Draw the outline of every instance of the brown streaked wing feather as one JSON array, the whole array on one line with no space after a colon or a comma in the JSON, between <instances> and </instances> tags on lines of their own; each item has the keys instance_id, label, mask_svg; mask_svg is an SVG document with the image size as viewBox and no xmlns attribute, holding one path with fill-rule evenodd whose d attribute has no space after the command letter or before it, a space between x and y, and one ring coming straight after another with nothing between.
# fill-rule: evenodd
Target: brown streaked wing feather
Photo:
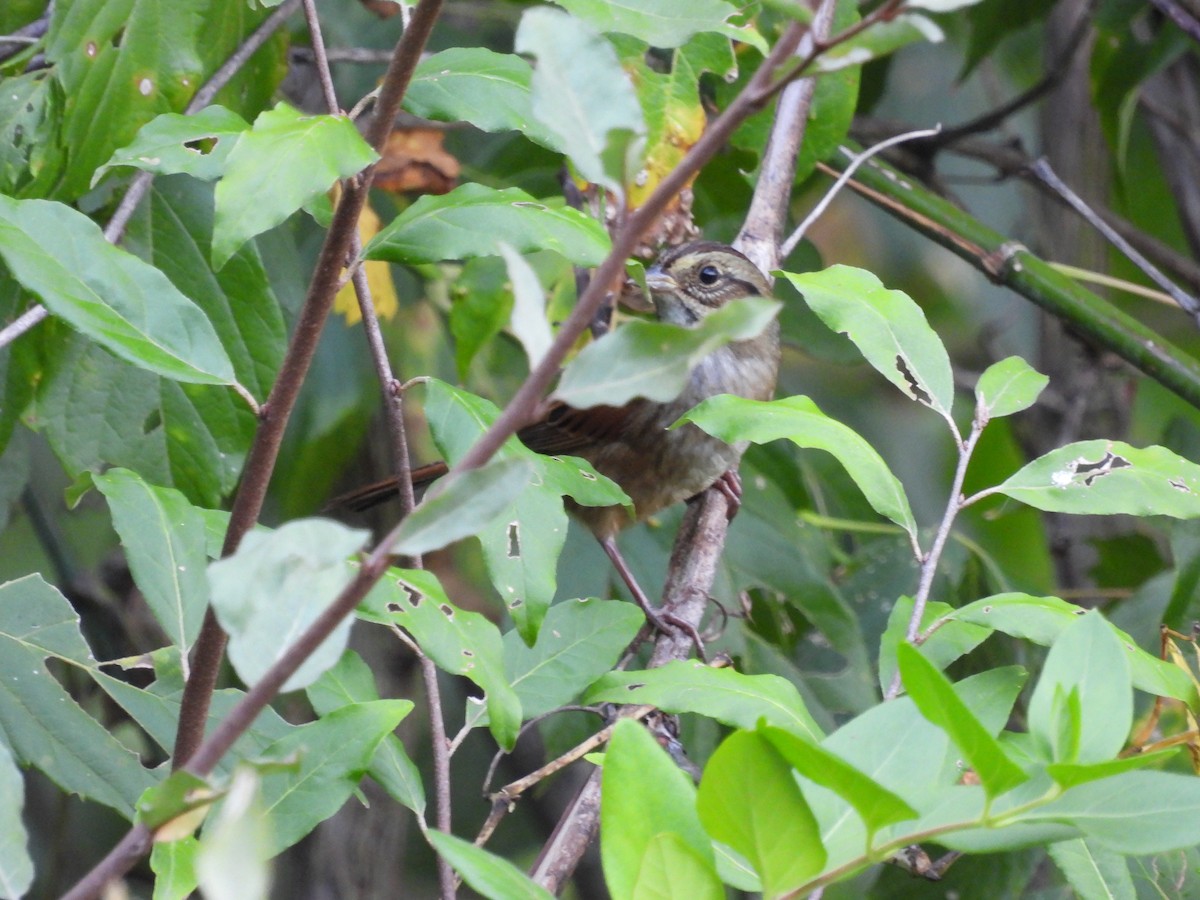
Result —
<instances>
[{"instance_id":1,"label":"brown streaked wing feather","mask_svg":"<svg viewBox=\"0 0 1200 900\"><path fill-rule=\"evenodd\" d=\"M572 408L564 404L555 404L543 419L519 431L517 436L529 448L544 454L569 454L596 445L617 441L625 431L629 420L640 408L644 401L636 400L623 407L599 406L581 410Z\"/></svg>"}]
</instances>

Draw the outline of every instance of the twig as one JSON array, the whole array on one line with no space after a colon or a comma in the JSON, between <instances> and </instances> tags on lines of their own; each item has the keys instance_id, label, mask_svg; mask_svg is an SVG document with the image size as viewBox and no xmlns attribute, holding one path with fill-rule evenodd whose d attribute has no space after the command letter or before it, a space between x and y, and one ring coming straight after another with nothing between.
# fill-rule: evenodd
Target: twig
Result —
<instances>
[{"instance_id":1,"label":"twig","mask_svg":"<svg viewBox=\"0 0 1200 900\"><path fill-rule=\"evenodd\" d=\"M1200 21L1188 10L1184 8L1175 0L1150 0L1150 2L1173 22L1186 34L1193 40L1200 43Z\"/></svg>"},{"instance_id":2,"label":"twig","mask_svg":"<svg viewBox=\"0 0 1200 900\"><path fill-rule=\"evenodd\" d=\"M1031 167L1032 173L1058 195L1107 240L1121 252L1200 324L1200 301L1183 291L1131 245L1064 182L1055 173L1045 157L1035 161Z\"/></svg>"},{"instance_id":3,"label":"twig","mask_svg":"<svg viewBox=\"0 0 1200 900\"><path fill-rule=\"evenodd\" d=\"M0 348L4 347L48 317L49 312L42 304L36 304L28 309L12 322L0 331Z\"/></svg>"},{"instance_id":4,"label":"twig","mask_svg":"<svg viewBox=\"0 0 1200 900\"><path fill-rule=\"evenodd\" d=\"M404 514L410 512L415 504L410 474L411 470L400 395L396 388L398 382L391 369L365 271L362 265L354 265L351 276L370 353L382 391L385 417L388 422L395 473L399 481ZM450 834L452 827L452 811L450 777L450 759L436 664L417 646L416 652L425 692L430 722L430 739L434 772L436 823L439 830ZM314 0L303 0L304 14L309 27L314 59L325 102L330 113L335 115L340 112ZM453 900L456 889L455 873L447 860L438 854L436 864L442 900ZM352 259L359 259L362 249L356 223L349 250ZM409 559L410 566L420 568L423 562L418 557Z\"/></svg>"},{"instance_id":5,"label":"twig","mask_svg":"<svg viewBox=\"0 0 1200 900\"><path fill-rule=\"evenodd\" d=\"M857 154L819 201L783 244L779 252L779 259L785 259L792 252L809 228L824 212L835 196L846 184L861 165L880 152L902 143L938 134L940 130L940 125L931 129L922 129L899 134L878 143Z\"/></svg>"},{"instance_id":6,"label":"twig","mask_svg":"<svg viewBox=\"0 0 1200 900\"><path fill-rule=\"evenodd\" d=\"M18 29L10 35L0 36L0 45L11 44L11 48L0 49L0 63L21 52L24 47L37 42L46 34L55 8L54 0L50 0L42 14L35 20Z\"/></svg>"},{"instance_id":7,"label":"twig","mask_svg":"<svg viewBox=\"0 0 1200 900\"><path fill-rule=\"evenodd\" d=\"M921 631L920 625L925 611L941 556L958 513L967 505L962 496L962 489L969 462L987 421L977 414L967 438L963 442L954 427L953 421L949 419L958 447L958 461L950 490L949 500L929 551L920 560L920 573L912 611L906 632L906 641L916 644ZM901 686L898 671L885 694L885 699L890 700L897 696Z\"/></svg>"},{"instance_id":8,"label":"twig","mask_svg":"<svg viewBox=\"0 0 1200 900\"><path fill-rule=\"evenodd\" d=\"M347 254L357 233L357 224L374 170L369 167L358 180L347 181L324 243L293 336L276 381L263 410L232 508L222 556L231 555L258 519L286 425L312 359L334 297ZM176 766L188 758L201 739L225 644L225 636L210 608L206 615L193 653L193 674L185 686L174 756ZM381 90L377 113L367 138L375 149L381 149L441 6L441 0L420 0L411 24L398 43Z\"/></svg>"}]
</instances>

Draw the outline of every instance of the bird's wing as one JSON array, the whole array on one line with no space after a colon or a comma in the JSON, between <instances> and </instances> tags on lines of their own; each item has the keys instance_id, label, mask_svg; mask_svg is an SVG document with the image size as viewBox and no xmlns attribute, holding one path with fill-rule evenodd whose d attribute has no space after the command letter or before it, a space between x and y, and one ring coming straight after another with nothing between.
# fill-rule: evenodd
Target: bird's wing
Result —
<instances>
[{"instance_id":1,"label":"bird's wing","mask_svg":"<svg viewBox=\"0 0 1200 900\"><path fill-rule=\"evenodd\" d=\"M622 407L598 406L581 410L559 403L552 406L544 418L518 432L519 439L531 449L544 454L570 454L581 455L577 451L618 441L623 434L627 434L630 421L639 411L643 401L636 400Z\"/></svg>"}]
</instances>

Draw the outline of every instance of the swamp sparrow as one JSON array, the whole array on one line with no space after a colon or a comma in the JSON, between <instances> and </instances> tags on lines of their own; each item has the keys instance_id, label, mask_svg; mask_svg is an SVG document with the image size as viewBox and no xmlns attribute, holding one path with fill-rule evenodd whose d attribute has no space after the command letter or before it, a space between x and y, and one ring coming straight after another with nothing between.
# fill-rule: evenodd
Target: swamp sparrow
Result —
<instances>
[{"instance_id":1,"label":"swamp sparrow","mask_svg":"<svg viewBox=\"0 0 1200 900\"><path fill-rule=\"evenodd\" d=\"M518 431L519 440L538 453L574 455L590 461L597 470L620 485L632 501L638 522L719 482L735 504L739 496L735 470L745 445L732 446L689 424L669 431L669 425L705 398L726 393L757 400L769 400L774 393L780 354L777 322L773 321L759 336L726 345L710 353L693 369L680 396L666 404L637 398L621 407L601 406L578 410L562 404L553 405L542 419ZM733 300L754 296L770 296L770 286L761 271L745 256L727 245L702 240L667 250L645 274L659 321L692 327L706 315ZM653 608L623 561L615 543L615 534L634 521L623 506L582 507L567 499L571 512L591 529L653 624L661 626ZM344 496L338 504L361 510L396 494L395 479ZM414 470L414 484L426 483L446 471L443 463Z\"/></svg>"}]
</instances>

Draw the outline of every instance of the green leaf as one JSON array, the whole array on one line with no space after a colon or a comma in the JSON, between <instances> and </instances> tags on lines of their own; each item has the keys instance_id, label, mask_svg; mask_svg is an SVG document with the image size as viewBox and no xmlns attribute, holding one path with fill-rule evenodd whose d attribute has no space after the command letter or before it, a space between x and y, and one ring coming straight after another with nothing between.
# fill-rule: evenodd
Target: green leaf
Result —
<instances>
[{"instance_id":1,"label":"green leaf","mask_svg":"<svg viewBox=\"0 0 1200 900\"><path fill-rule=\"evenodd\" d=\"M613 602L597 599L584 599L563 602L550 607L533 647L528 647L515 630L504 634L504 667L519 698L525 718L531 718L568 703L590 684L613 668L644 623L644 615L634 604Z\"/></svg>"},{"instance_id":2,"label":"green leaf","mask_svg":"<svg viewBox=\"0 0 1200 900\"><path fill-rule=\"evenodd\" d=\"M519 897L531 900L552 900L552 894L531 880L528 876L507 860L453 835L431 829L425 832L426 837L437 852L450 863L472 889L489 900L508 900Z\"/></svg>"},{"instance_id":3,"label":"green leaf","mask_svg":"<svg viewBox=\"0 0 1200 900\"><path fill-rule=\"evenodd\" d=\"M427 493L423 501L402 523L395 542L390 549L393 553L417 555L441 548L453 542L477 533L509 505L526 488L536 469L531 463L522 459L498 459L480 468L444 478Z\"/></svg>"},{"instance_id":4,"label":"green leaf","mask_svg":"<svg viewBox=\"0 0 1200 900\"><path fill-rule=\"evenodd\" d=\"M1200 843L1200 780L1191 775L1146 771L1135 771L1073 787L1060 797L1024 815L1025 819L1035 821L1058 821L1079 829L1096 846L1124 855L1163 853Z\"/></svg>"},{"instance_id":5,"label":"green leaf","mask_svg":"<svg viewBox=\"0 0 1200 900\"><path fill-rule=\"evenodd\" d=\"M250 130L241 135L227 157L224 177L218 182L215 195L216 211L212 245L213 266L219 270L248 239L276 226L307 203L329 190L336 181L356 174L378 159L378 155L363 139L347 116L308 116L282 103L258 116ZM269 191L261 190L265 183L272 185Z\"/></svg>"},{"instance_id":6,"label":"green leaf","mask_svg":"<svg viewBox=\"0 0 1200 900\"><path fill-rule=\"evenodd\" d=\"M262 802L271 822L271 846L273 855L296 843L320 823L334 814L353 793L372 760L380 743L412 709L412 702L403 700L379 700L343 706L314 722L299 727L266 749L262 755L268 759L299 759L298 771L271 771L263 777Z\"/></svg>"},{"instance_id":7,"label":"green leaf","mask_svg":"<svg viewBox=\"0 0 1200 900\"><path fill-rule=\"evenodd\" d=\"M535 368L551 345L553 338L546 316L546 300L545 293L536 273L526 260L509 245L501 240L498 247L505 261L514 296L511 323L512 332L526 352L530 370Z\"/></svg>"},{"instance_id":8,"label":"green leaf","mask_svg":"<svg viewBox=\"0 0 1200 900\"><path fill-rule=\"evenodd\" d=\"M852 805L866 826L869 840L879 829L891 824L918 817L918 813L904 800L834 754L820 746L805 740L789 732L770 726L760 726L758 731L791 766L807 779L831 790Z\"/></svg>"},{"instance_id":9,"label":"green leaf","mask_svg":"<svg viewBox=\"0 0 1200 900\"><path fill-rule=\"evenodd\" d=\"M536 7L525 11L515 36L515 50L538 58L532 77L532 112L542 125L555 134L564 153L584 178L622 196L638 171L644 145L645 127L642 111L629 76L622 69L612 45L580 19L547 7Z\"/></svg>"},{"instance_id":10,"label":"green leaf","mask_svg":"<svg viewBox=\"0 0 1200 900\"><path fill-rule=\"evenodd\" d=\"M374 674L360 656L348 648L336 665L322 674L319 679L307 688L306 695L318 715L325 716L337 709L350 704L374 702L379 699ZM376 751L367 772L391 797L419 814L423 814L425 807L425 796L420 774L397 735L388 734L383 739ZM413 705L410 701L397 701L406 704L410 712Z\"/></svg>"},{"instance_id":11,"label":"green leaf","mask_svg":"<svg viewBox=\"0 0 1200 900\"><path fill-rule=\"evenodd\" d=\"M269 896L272 825L263 806L259 776L251 767L239 767L235 772L228 791L211 824L205 829L195 856L195 869L199 886L205 898L213 900L265 900Z\"/></svg>"},{"instance_id":12,"label":"green leaf","mask_svg":"<svg viewBox=\"0 0 1200 900\"><path fill-rule=\"evenodd\" d=\"M830 329L847 334L871 365L908 396L948 417L953 402L954 388L949 358L941 341L929 325L921 308L901 291L886 289L875 275L865 270L836 265L822 271L797 275L782 273L801 293L807 303Z\"/></svg>"},{"instance_id":13,"label":"green leaf","mask_svg":"<svg viewBox=\"0 0 1200 900\"><path fill-rule=\"evenodd\" d=\"M953 619L980 625L1048 647L1086 610L1055 597L1038 597L1016 592L996 595L973 602L949 614ZM1181 669L1139 648L1128 634L1108 623L1126 654L1133 685L1141 690L1182 700L1195 708L1199 702L1193 681Z\"/></svg>"},{"instance_id":14,"label":"green leaf","mask_svg":"<svg viewBox=\"0 0 1200 900\"><path fill-rule=\"evenodd\" d=\"M1060 786L1067 788L1134 770L1159 765L1182 750L1182 746L1172 746L1161 750L1142 753L1132 756L1107 760L1095 763L1052 763L1046 767L1046 771Z\"/></svg>"},{"instance_id":15,"label":"green leaf","mask_svg":"<svg viewBox=\"0 0 1200 900\"><path fill-rule=\"evenodd\" d=\"M558 4L599 31L631 35L654 47L669 49L681 46L694 35L701 33L716 33L753 46L765 55L768 49L762 37L752 25L734 25L728 20L742 12L736 7L721 0L700 0L684 5L668 0L555 0Z\"/></svg>"},{"instance_id":16,"label":"green leaf","mask_svg":"<svg viewBox=\"0 0 1200 900\"><path fill-rule=\"evenodd\" d=\"M522 254L540 250L553 250L579 266L597 266L609 253L610 243L607 234L598 222L571 208L549 206L515 187L499 190L476 184L465 184L445 195L420 197L375 236L366 246L363 257L412 265L421 263L499 254L498 239L502 238Z\"/></svg>"},{"instance_id":17,"label":"green leaf","mask_svg":"<svg viewBox=\"0 0 1200 900\"><path fill-rule=\"evenodd\" d=\"M977 404L977 414L982 421L1010 415L1032 406L1048 383L1049 379L1029 366L1023 359L1013 356L992 364L981 375L975 389Z\"/></svg>"},{"instance_id":18,"label":"green leaf","mask_svg":"<svg viewBox=\"0 0 1200 900\"><path fill-rule=\"evenodd\" d=\"M641 859L637 876L631 887L630 897L636 900L655 900L678 897L690 900L724 900L726 892L712 862L702 856L681 836L672 832L662 832L649 839Z\"/></svg>"},{"instance_id":19,"label":"green leaf","mask_svg":"<svg viewBox=\"0 0 1200 900\"><path fill-rule=\"evenodd\" d=\"M1144 516L1165 515L1177 518L1200 517L1200 466L1158 446L1136 448L1119 441L1091 440L1069 444L1051 451L1028 464L997 487L995 491L1044 511L1100 515L1123 514Z\"/></svg>"},{"instance_id":20,"label":"green leaf","mask_svg":"<svg viewBox=\"0 0 1200 900\"><path fill-rule=\"evenodd\" d=\"M115 528L121 540L134 579L159 623L183 656L187 656L207 609L209 593L206 575L205 527L202 515L177 491L148 484L135 473L127 469L115 468L92 479L108 500Z\"/></svg>"},{"instance_id":21,"label":"green leaf","mask_svg":"<svg viewBox=\"0 0 1200 900\"><path fill-rule=\"evenodd\" d=\"M562 153L563 147L555 133L541 124L533 115L531 95L532 67L518 55L497 53L481 47L451 48L433 54L418 65L404 99L405 108L417 116L437 121L466 121L483 131L492 132L512 130L521 132L532 141Z\"/></svg>"},{"instance_id":22,"label":"green leaf","mask_svg":"<svg viewBox=\"0 0 1200 900\"><path fill-rule=\"evenodd\" d=\"M96 225L81 214L61 204L38 200L19 201L0 196L0 255L15 279L40 298L49 310L116 355L144 369L178 381L205 384L233 384L234 370L207 316L159 271L107 242Z\"/></svg>"},{"instance_id":23,"label":"green leaf","mask_svg":"<svg viewBox=\"0 0 1200 900\"><path fill-rule=\"evenodd\" d=\"M694 327L639 320L628 322L585 347L565 369L554 397L578 410L604 404L618 406L637 396L664 403L676 399L685 387L689 373L704 357L725 344L758 336L770 324L782 306L779 302L764 298L747 298L731 302L706 316Z\"/></svg>"},{"instance_id":24,"label":"green leaf","mask_svg":"<svg viewBox=\"0 0 1200 900\"><path fill-rule=\"evenodd\" d=\"M186 174L205 181L215 180L223 173L226 160L238 137L250 126L240 115L215 104L191 115L168 113L159 116L142 127L132 143L115 151L110 159L93 175L93 186L110 168L131 167L159 174Z\"/></svg>"},{"instance_id":25,"label":"green leaf","mask_svg":"<svg viewBox=\"0 0 1200 900\"><path fill-rule=\"evenodd\" d=\"M195 860L199 846L197 839L191 835L178 840L155 842L150 857L150 867L155 874L153 900L185 900L195 892L198 886L198 880L195 868Z\"/></svg>"},{"instance_id":26,"label":"green leaf","mask_svg":"<svg viewBox=\"0 0 1200 900\"><path fill-rule=\"evenodd\" d=\"M915 536L917 526L902 485L871 445L849 427L826 416L809 397L799 396L772 401L755 401L729 395L720 395L705 400L681 418L728 442L747 441L758 444L785 438L804 448L814 448L828 451L841 463L874 509Z\"/></svg>"},{"instance_id":27,"label":"green leaf","mask_svg":"<svg viewBox=\"0 0 1200 900\"><path fill-rule=\"evenodd\" d=\"M1069 624L1054 641L1029 704L1029 729L1053 762L1094 763L1111 759L1123 748L1132 726L1133 702L1129 666L1120 641L1098 611L1092 610ZM1080 731L1077 748L1065 749L1058 740L1058 730L1065 716L1058 702L1069 695L1078 697Z\"/></svg>"},{"instance_id":28,"label":"green leaf","mask_svg":"<svg viewBox=\"0 0 1200 900\"><path fill-rule=\"evenodd\" d=\"M360 605L359 615L367 620L404 627L439 667L450 673L467 677L486 693L490 729L503 749L512 749L521 721L521 706L504 669L502 640L498 628L481 614L460 610L452 604L435 576L425 571L392 569Z\"/></svg>"},{"instance_id":29,"label":"green leaf","mask_svg":"<svg viewBox=\"0 0 1200 900\"><path fill-rule=\"evenodd\" d=\"M775 897L797 889L824 867L827 858L816 821L796 781L791 767L765 737L755 732L739 731L725 739L710 758L704 770L697 796L697 810L708 833L745 856L762 879L764 896Z\"/></svg>"},{"instance_id":30,"label":"green leaf","mask_svg":"<svg viewBox=\"0 0 1200 900\"><path fill-rule=\"evenodd\" d=\"M510 320L514 302L503 261L493 257L476 257L465 262L451 292L453 304L449 314L449 323L454 344L456 369L460 379L465 381L473 361L485 346L501 333Z\"/></svg>"},{"instance_id":31,"label":"green leaf","mask_svg":"<svg viewBox=\"0 0 1200 900\"><path fill-rule=\"evenodd\" d=\"M1047 851L1080 898L1110 898L1114 900L1135 900L1136 893L1127 861L1120 855L1082 839L1077 839L1051 844Z\"/></svg>"},{"instance_id":32,"label":"green leaf","mask_svg":"<svg viewBox=\"0 0 1200 900\"><path fill-rule=\"evenodd\" d=\"M17 898L23 896L32 884L34 876L34 866L28 850L28 834L22 820L25 796L23 778L7 746L0 741L0 896L7 898Z\"/></svg>"},{"instance_id":33,"label":"green leaf","mask_svg":"<svg viewBox=\"0 0 1200 900\"><path fill-rule=\"evenodd\" d=\"M905 688L921 713L931 722L948 733L977 775L989 797L998 796L1026 781L1028 777L1004 752L1001 746L956 694L953 685L910 644L904 643L897 648L897 660Z\"/></svg>"},{"instance_id":34,"label":"green leaf","mask_svg":"<svg viewBox=\"0 0 1200 900\"><path fill-rule=\"evenodd\" d=\"M88 190L94 171L110 157L115 149L131 143L140 127L161 113L181 111L196 91L270 13L261 8L252 9L242 0L176 0L168 10L154 0L76 0L51 18L45 53L66 95L61 141L68 154L68 168L54 188L55 197L72 201ZM226 106L237 110L258 109L270 98L285 71L283 42L276 40L256 53L215 99Z\"/></svg>"},{"instance_id":35,"label":"green leaf","mask_svg":"<svg viewBox=\"0 0 1200 900\"><path fill-rule=\"evenodd\" d=\"M63 99L61 86L51 70L44 69L4 78L4 91L0 93L0 194L12 196L43 197L62 171L67 151L60 143Z\"/></svg>"},{"instance_id":36,"label":"green leaf","mask_svg":"<svg viewBox=\"0 0 1200 900\"><path fill-rule=\"evenodd\" d=\"M131 818L134 800L158 779L142 767L136 755L119 744L108 730L81 709L46 667L48 657L69 666L91 671L96 664L79 630L79 618L64 597L36 574L0 585L0 736L20 765L35 766L63 790L108 806Z\"/></svg>"},{"instance_id":37,"label":"green leaf","mask_svg":"<svg viewBox=\"0 0 1200 900\"><path fill-rule=\"evenodd\" d=\"M982 643L993 632L985 627L961 622L949 617L955 611L948 604L932 601L926 605L920 625L922 633L942 617L948 617L917 649L940 671ZM912 597L900 596L889 614L887 627L881 638L879 661L879 684L885 692L896 676L896 647L905 641L914 603Z\"/></svg>"},{"instance_id":38,"label":"green leaf","mask_svg":"<svg viewBox=\"0 0 1200 900\"><path fill-rule=\"evenodd\" d=\"M687 775L674 763L641 724L623 718L615 726L604 761L600 810L601 832L600 852L607 885L613 897L632 897L655 837L661 834L675 834L704 864L713 865L712 846L701 824L696 808L696 789Z\"/></svg>"},{"instance_id":39,"label":"green leaf","mask_svg":"<svg viewBox=\"0 0 1200 900\"><path fill-rule=\"evenodd\" d=\"M208 568L213 608L229 639L228 656L243 682L253 686L295 641L319 617L355 576L348 558L362 547L370 535L328 520L310 519L289 521L272 533L250 532L234 555L213 563ZM353 617L347 615L283 685L283 692L305 687L336 663L346 646Z\"/></svg>"},{"instance_id":40,"label":"green leaf","mask_svg":"<svg viewBox=\"0 0 1200 900\"><path fill-rule=\"evenodd\" d=\"M777 675L746 675L730 669L716 669L699 662L678 660L652 670L629 672L612 672L597 681L585 695L584 703L609 702L628 704L651 704L671 713L696 712L733 727L752 728L762 719L789 732L814 740L820 740L822 734L793 685Z\"/></svg>"},{"instance_id":41,"label":"green leaf","mask_svg":"<svg viewBox=\"0 0 1200 900\"><path fill-rule=\"evenodd\" d=\"M112 465L132 468L150 483L176 487L195 504L215 508L235 485L258 421L245 402L227 389L213 385L181 385L122 362L94 343L50 320L25 339L44 343L48 358L37 379L36 419L67 470L74 475ZM208 262L208 238L212 225L212 187L183 176L156 179L149 203L144 203L127 230L125 246L159 268L180 289L197 300L231 355L236 379L259 398L265 397L274 379L287 337L282 314L254 245L247 245L215 278Z\"/></svg>"},{"instance_id":42,"label":"green leaf","mask_svg":"<svg viewBox=\"0 0 1200 900\"><path fill-rule=\"evenodd\" d=\"M558 558L566 538L568 522L561 497L568 495L580 504L593 506L628 505L628 499L617 485L598 473L588 462L572 457L548 457L529 450L515 438L509 439L497 454L497 459L524 460L535 468L529 483L510 504L477 531L490 578L505 603L523 639L530 644L537 636L542 620L556 593ZM437 380L429 381L426 413L437 447L451 464L459 460L499 415L499 409L490 402Z\"/></svg>"}]
</instances>

